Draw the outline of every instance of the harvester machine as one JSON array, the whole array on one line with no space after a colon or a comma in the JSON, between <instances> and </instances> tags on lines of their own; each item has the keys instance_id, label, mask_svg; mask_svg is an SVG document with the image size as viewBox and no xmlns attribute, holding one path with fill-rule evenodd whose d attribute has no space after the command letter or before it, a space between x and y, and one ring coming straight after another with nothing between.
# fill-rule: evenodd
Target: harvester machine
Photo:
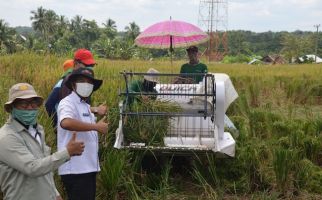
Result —
<instances>
[{"instance_id":1,"label":"harvester machine","mask_svg":"<svg viewBox=\"0 0 322 200\"><path fill-rule=\"evenodd\" d=\"M119 149L123 148L128 149L157 151L163 153L172 152L219 152L234 157L235 153L235 141L231 133L225 131L225 118L229 119L225 114L228 107L238 96L230 80L228 75L217 73L199 74L201 73L189 74L170 74L162 73L152 74L129 72L124 71L120 73L124 78L125 84L121 84L120 92L121 100L119 104L120 117L119 126L116 131L116 138L114 147ZM158 82L154 88L154 92L134 92L130 90L130 83L136 80L143 80L145 75L154 76L158 77ZM197 83L193 83L194 77L203 76L202 82Z\"/></svg>"}]
</instances>

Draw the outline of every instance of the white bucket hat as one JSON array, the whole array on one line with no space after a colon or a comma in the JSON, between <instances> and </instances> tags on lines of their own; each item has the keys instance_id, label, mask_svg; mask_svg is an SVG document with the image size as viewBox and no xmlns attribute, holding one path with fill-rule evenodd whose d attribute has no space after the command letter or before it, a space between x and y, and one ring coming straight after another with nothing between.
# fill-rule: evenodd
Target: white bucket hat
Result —
<instances>
[{"instance_id":1,"label":"white bucket hat","mask_svg":"<svg viewBox=\"0 0 322 200\"><path fill-rule=\"evenodd\" d=\"M144 77L145 80L153 82L159 83L159 77L156 75L148 75L149 74L159 74L159 71L155 70L157 69L151 68L147 71L147 76L146 74Z\"/></svg>"},{"instance_id":2,"label":"white bucket hat","mask_svg":"<svg viewBox=\"0 0 322 200\"><path fill-rule=\"evenodd\" d=\"M40 106L43 102L43 98L40 96L38 96L32 85L31 85L27 83L20 83L13 85L9 90L9 100L5 103L4 107L6 111L7 112L11 112L12 107L12 103L17 99L21 99L38 98L39 100L39 104Z\"/></svg>"}]
</instances>

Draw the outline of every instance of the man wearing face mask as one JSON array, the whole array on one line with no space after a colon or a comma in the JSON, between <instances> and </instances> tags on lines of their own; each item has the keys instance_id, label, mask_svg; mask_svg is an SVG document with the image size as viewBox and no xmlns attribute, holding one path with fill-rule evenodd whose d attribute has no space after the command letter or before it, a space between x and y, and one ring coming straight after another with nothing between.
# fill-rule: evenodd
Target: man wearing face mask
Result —
<instances>
[{"instance_id":1,"label":"man wearing face mask","mask_svg":"<svg viewBox=\"0 0 322 200\"><path fill-rule=\"evenodd\" d=\"M93 70L93 69L96 64L96 62L93 55L90 50L84 49L83 48L76 51L75 50L74 56L73 63L74 61L74 66L73 70L76 70L80 68L87 68ZM59 96L58 101L57 103L71 93L71 89L67 87L66 83L70 75L70 74L66 76L62 82L61 88L59 92ZM90 108L93 113L98 115L103 116L105 115L107 111L107 106L104 104L102 104L98 106L93 106ZM90 105L90 98L88 98L87 101Z\"/></svg>"},{"instance_id":2,"label":"man wearing face mask","mask_svg":"<svg viewBox=\"0 0 322 200\"><path fill-rule=\"evenodd\" d=\"M37 123L37 119L39 108L43 102L43 98L37 94L32 86L27 83L19 83L12 86L9 91L9 99L4 106L6 112L10 113L8 121L0 130L0 183L1 189L4 195L4 200L22 200L26 199L41 200L47 199L54 200L62 200L55 186L52 172L65 162L69 160L71 156L81 155L84 149L84 143L76 140L76 133L73 133L71 138L66 143L59 151L51 155L50 148L46 145L43 127Z\"/></svg>"},{"instance_id":3,"label":"man wearing face mask","mask_svg":"<svg viewBox=\"0 0 322 200\"><path fill-rule=\"evenodd\" d=\"M94 73L91 69L85 68L80 68L73 71L66 82L66 86L72 90L71 94L60 101L57 112L58 116L58 129L57 133L58 149L61 149L72 136L71 131L78 131L78 137L84 141L86 146L86 150L81 156L73 158L59 168L58 172L62 179L63 184L68 194L69 200L95 200L96 184L96 175L100 170L98 156L98 132L104 134L107 132L108 124L104 122L104 118L96 123L96 119L94 115L91 111L87 100L93 92L100 88L102 81L94 78Z\"/></svg>"},{"instance_id":4,"label":"man wearing face mask","mask_svg":"<svg viewBox=\"0 0 322 200\"><path fill-rule=\"evenodd\" d=\"M130 83L129 88L129 92L133 92L142 93L140 92L149 93L157 93L157 90L156 92L155 87L158 82L158 76L148 75L151 74L157 74L160 72L152 68L151 68L146 72L147 74L143 77L143 81L141 80L135 80ZM129 96L128 103L131 104L136 100L140 101L143 100L154 99L157 97L155 96L148 96L142 95L140 96Z\"/></svg>"}]
</instances>

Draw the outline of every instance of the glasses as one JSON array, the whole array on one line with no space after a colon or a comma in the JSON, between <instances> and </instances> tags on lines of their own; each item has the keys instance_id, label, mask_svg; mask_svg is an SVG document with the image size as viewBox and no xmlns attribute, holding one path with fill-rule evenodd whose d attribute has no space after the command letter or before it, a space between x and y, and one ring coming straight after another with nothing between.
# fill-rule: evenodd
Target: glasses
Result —
<instances>
[{"instance_id":1,"label":"glasses","mask_svg":"<svg viewBox=\"0 0 322 200\"><path fill-rule=\"evenodd\" d=\"M30 107L33 108L38 108L40 105L40 103L38 99L33 99L29 100L18 100L14 102L14 106L17 108L26 109Z\"/></svg>"}]
</instances>

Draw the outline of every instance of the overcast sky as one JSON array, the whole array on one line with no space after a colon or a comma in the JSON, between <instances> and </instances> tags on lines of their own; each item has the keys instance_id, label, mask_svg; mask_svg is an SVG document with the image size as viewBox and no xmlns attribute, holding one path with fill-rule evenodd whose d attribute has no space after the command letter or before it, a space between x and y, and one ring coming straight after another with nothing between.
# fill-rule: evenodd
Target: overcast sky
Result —
<instances>
[{"instance_id":1,"label":"overcast sky","mask_svg":"<svg viewBox=\"0 0 322 200\"><path fill-rule=\"evenodd\" d=\"M52 9L59 15L63 15L70 19L76 15L80 15L84 18L90 20L95 20L100 27L108 18L113 19L116 23L118 30L122 31L126 25L133 21L140 26L141 30L156 22L167 20L171 17L176 20L186 21L196 25L203 26L198 22L199 16L199 0L0 0L0 19L4 19L11 26L31 26L31 11L36 9L41 6L46 9ZM274 31L291 31L300 30L315 31L314 24L322 24L322 0L228 0L228 30L249 30L257 32Z\"/></svg>"}]
</instances>

